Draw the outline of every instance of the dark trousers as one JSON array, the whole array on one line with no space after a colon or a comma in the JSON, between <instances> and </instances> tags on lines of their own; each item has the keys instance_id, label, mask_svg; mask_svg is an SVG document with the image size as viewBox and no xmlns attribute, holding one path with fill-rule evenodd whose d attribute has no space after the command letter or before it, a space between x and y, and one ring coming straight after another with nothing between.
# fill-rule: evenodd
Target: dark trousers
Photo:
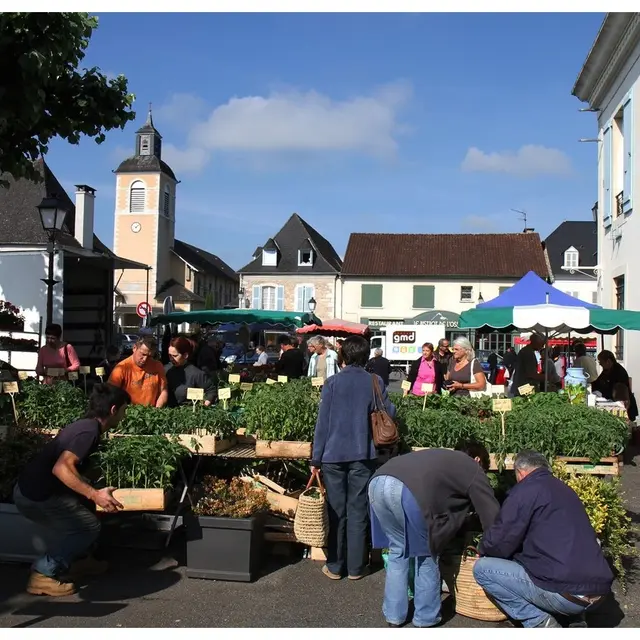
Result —
<instances>
[{"instance_id":1,"label":"dark trousers","mask_svg":"<svg viewBox=\"0 0 640 640\"><path fill-rule=\"evenodd\" d=\"M329 531L327 555L327 567L332 573L343 575L346 567L349 576L359 576L364 573L368 546L369 512L367 491L368 483L377 466L376 461L358 461L341 463L322 463L322 472L327 496L329 520Z\"/></svg>"}]
</instances>

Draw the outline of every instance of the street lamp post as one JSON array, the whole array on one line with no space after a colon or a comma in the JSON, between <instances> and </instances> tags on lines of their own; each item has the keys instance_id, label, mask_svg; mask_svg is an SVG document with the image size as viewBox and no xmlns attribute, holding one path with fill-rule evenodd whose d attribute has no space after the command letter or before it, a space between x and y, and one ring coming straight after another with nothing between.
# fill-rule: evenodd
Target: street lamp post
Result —
<instances>
[{"instance_id":1,"label":"street lamp post","mask_svg":"<svg viewBox=\"0 0 640 640\"><path fill-rule=\"evenodd\" d=\"M45 279L41 279L47 286L47 299L46 320L48 326L53 323L53 287L59 282L54 277L54 262L55 244L56 236L62 229L68 212L54 195L51 197L47 197L43 198L42 202L37 206L44 231L47 233L49 243L47 249L49 254L48 265L48 277Z\"/></svg>"},{"instance_id":2,"label":"street lamp post","mask_svg":"<svg viewBox=\"0 0 640 640\"><path fill-rule=\"evenodd\" d=\"M312 297L308 302L308 307L311 314L314 314L316 307L317 304L315 298Z\"/></svg>"}]
</instances>

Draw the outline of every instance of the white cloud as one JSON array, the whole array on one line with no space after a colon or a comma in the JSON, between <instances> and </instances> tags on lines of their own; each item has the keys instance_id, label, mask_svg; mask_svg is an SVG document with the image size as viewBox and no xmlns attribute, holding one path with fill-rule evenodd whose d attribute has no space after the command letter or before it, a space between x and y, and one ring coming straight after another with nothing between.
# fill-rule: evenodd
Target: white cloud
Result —
<instances>
[{"instance_id":1,"label":"white cloud","mask_svg":"<svg viewBox=\"0 0 640 640\"><path fill-rule=\"evenodd\" d=\"M157 108L153 107L153 115L154 121L158 127L165 123L170 124L175 127L187 130L206 115L207 110L207 106L205 101L199 97L192 94L177 93L172 95L169 102Z\"/></svg>"},{"instance_id":2,"label":"white cloud","mask_svg":"<svg viewBox=\"0 0 640 640\"><path fill-rule=\"evenodd\" d=\"M565 153L558 149L537 145L524 145L517 151L507 151L486 153L476 147L469 148L461 166L462 170L468 172L482 172L505 173L525 177L531 177L543 175L553 175L566 176L572 173L571 161Z\"/></svg>"},{"instance_id":3,"label":"white cloud","mask_svg":"<svg viewBox=\"0 0 640 640\"><path fill-rule=\"evenodd\" d=\"M182 150L171 144L164 144L162 150L162 158L176 173L196 173L200 171L205 167L209 160L210 154L206 150L199 148L189 148Z\"/></svg>"},{"instance_id":4,"label":"white cloud","mask_svg":"<svg viewBox=\"0 0 640 640\"><path fill-rule=\"evenodd\" d=\"M212 111L207 120L194 127L189 138L191 145L213 150L255 152L316 151L353 151L379 156L392 156L397 150L396 136L404 131L398 120L398 113L411 96L411 87L404 82L383 87L371 96L358 96L342 101L336 101L315 91L301 92L273 93L267 97L257 96L235 97Z\"/></svg>"}]
</instances>

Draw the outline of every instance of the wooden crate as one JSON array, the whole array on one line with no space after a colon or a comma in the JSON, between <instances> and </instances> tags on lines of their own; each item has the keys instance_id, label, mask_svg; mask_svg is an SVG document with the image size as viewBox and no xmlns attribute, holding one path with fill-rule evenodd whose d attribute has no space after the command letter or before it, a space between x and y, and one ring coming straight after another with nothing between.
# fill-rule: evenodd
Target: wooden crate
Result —
<instances>
[{"instance_id":1,"label":"wooden crate","mask_svg":"<svg viewBox=\"0 0 640 640\"><path fill-rule=\"evenodd\" d=\"M589 459L576 457L557 456L554 460L559 461L564 463L567 471L571 473L591 475L620 476L622 472L623 465L622 456L616 456L604 458L594 465ZM508 470L513 470L516 454L507 454L504 460L503 469ZM495 454L490 454L490 471L499 471L498 458ZM418 451L428 449L428 447L412 447L412 451Z\"/></svg>"},{"instance_id":2,"label":"wooden crate","mask_svg":"<svg viewBox=\"0 0 640 640\"><path fill-rule=\"evenodd\" d=\"M170 440L177 437L179 443L191 452L203 455L216 455L228 450L235 446L236 442L235 438L220 440L216 435L203 435L181 434L174 436L166 433L165 437Z\"/></svg>"},{"instance_id":3,"label":"wooden crate","mask_svg":"<svg viewBox=\"0 0 640 640\"><path fill-rule=\"evenodd\" d=\"M255 452L256 458L279 458L302 459L310 459L312 450L312 444L308 442L278 441L257 440Z\"/></svg>"},{"instance_id":4,"label":"wooden crate","mask_svg":"<svg viewBox=\"0 0 640 640\"><path fill-rule=\"evenodd\" d=\"M257 439L255 435L246 433L246 428L239 428L236 432L236 440L238 444L255 444Z\"/></svg>"},{"instance_id":5,"label":"wooden crate","mask_svg":"<svg viewBox=\"0 0 640 640\"><path fill-rule=\"evenodd\" d=\"M124 507L123 511L163 511L165 507L165 490L152 488L153 489L116 489L112 494ZM97 507L97 511L102 511L101 507Z\"/></svg>"}]
</instances>

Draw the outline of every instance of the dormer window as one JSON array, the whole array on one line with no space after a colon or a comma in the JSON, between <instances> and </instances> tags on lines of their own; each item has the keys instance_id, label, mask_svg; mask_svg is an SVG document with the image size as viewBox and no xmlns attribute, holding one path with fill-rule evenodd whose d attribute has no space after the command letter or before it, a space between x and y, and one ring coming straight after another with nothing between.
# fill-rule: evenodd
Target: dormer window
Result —
<instances>
[{"instance_id":1,"label":"dormer window","mask_svg":"<svg viewBox=\"0 0 640 640\"><path fill-rule=\"evenodd\" d=\"M568 269L577 269L579 266L579 253L577 249L573 246L565 251L564 256L564 267Z\"/></svg>"},{"instance_id":2,"label":"dormer window","mask_svg":"<svg viewBox=\"0 0 640 640\"><path fill-rule=\"evenodd\" d=\"M262 254L262 266L277 267L277 250L263 249Z\"/></svg>"},{"instance_id":3,"label":"dormer window","mask_svg":"<svg viewBox=\"0 0 640 640\"><path fill-rule=\"evenodd\" d=\"M298 266L313 266L313 251L310 249L302 249L298 251Z\"/></svg>"}]
</instances>

